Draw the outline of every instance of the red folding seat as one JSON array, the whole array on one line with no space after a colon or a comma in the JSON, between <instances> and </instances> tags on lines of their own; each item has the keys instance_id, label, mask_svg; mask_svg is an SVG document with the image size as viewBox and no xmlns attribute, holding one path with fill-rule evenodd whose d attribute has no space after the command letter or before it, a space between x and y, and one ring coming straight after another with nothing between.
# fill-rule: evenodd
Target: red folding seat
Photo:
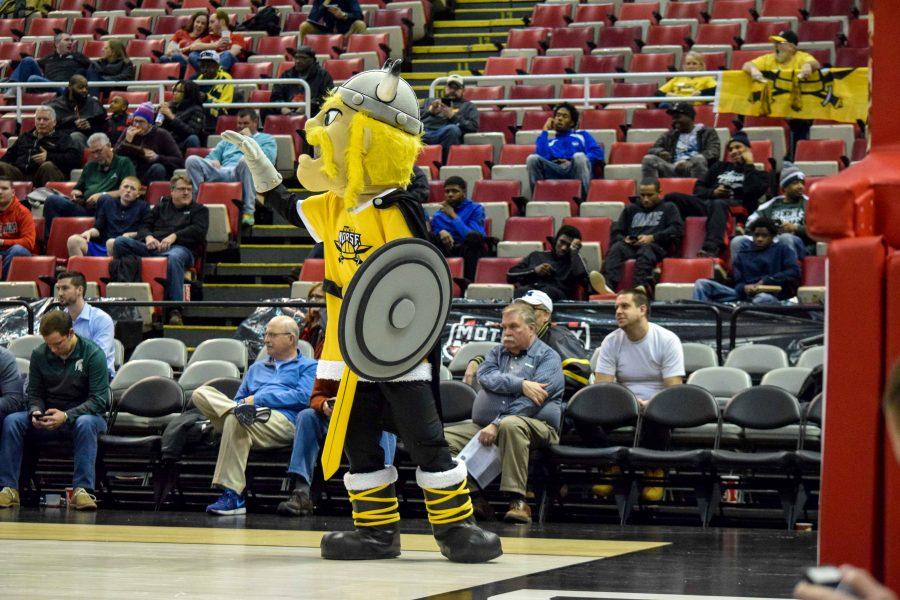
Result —
<instances>
[{"instance_id":1,"label":"red folding seat","mask_svg":"<svg viewBox=\"0 0 900 600\"><path fill-rule=\"evenodd\" d=\"M548 237L552 238L554 234L554 222L552 217L510 217L505 224L503 241L539 241L546 244Z\"/></svg>"},{"instance_id":2,"label":"red folding seat","mask_svg":"<svg viewBox=\"0 0 900 600\"><path fill-rule=\"evenodd\" d=\"M442 147L439 145L426 145L417 158L416 165L430 170L432 180L438 179L442 158Z\"/></svg>"},{"instance_id":3,"label":"red folding seat","mask_svg":"<svg viewBox=\"0 0 900 600\"><path fill-rule=\"evenodd\" d=\"M631 129L647 129L670 128L672 124L672 118L665 109L636 109L632 116Z\"/></svg>"},{"instance_id":4,"label":"red folding seat","mask_svg":"<svg viewBox=\"0 0 900 600\"><path fill-rule=\"evenodd\" d=\"M263 89L254 89L249 93L248 101L252 103L266 103L271 101L271 90Z\"/></svg>"},{"instance_id":5,"label":"red folding seat","mask_svg":"<svg viewBox=\"0 0 900 600\"><path fill-rule=\"evenodd\" d=\"M630 97L630 98L654 96L657 90L656 84L652 83L614 83L613 88L613 97Z\"/></svg>"},{"instance_id":6,"label":"red folding seat","mask_svg":"<svg viewBox=\"0 0 900 600\"><path fill-rule=\"evenodd\" d=\"M515 85L510 90L508 98L512 100L533 99L547 100L556 98L553 84L545 85Z\"/></svg>"},{"instance_id":7,"label":"red folding seat","mask_svg":"<svg viewBox=\"0 0 900 600\"><path fill-rule=\"evenodd\" d=\"M745 44L766 44L770 43L770 36L776 35L782 31L791 29L789 21L761 21L759 22L749 22L747 25L746 33L743 39Z\"/></svg>"},{"instance_id":8,"label":"red folding seat","mask_svg":"<svg viewBox=\"0 0 900 600\"><path fill-rule=\"evenodd\" d=\"M771 171L774 163L772 141L770 140L754 140L752 143L752 151L755 162L763 164L767 172Z\"/></svg>"},{"instance_id":9,"label":"red folding seat","mask_svg":"<svg viewBox=\"0 0 900 600\"><path fill-rule=\"evenodd\" d=\"M686 258L694 258L701 249L706 235L706 217L687 217L684 222L684 234L679 255Z\"/></svg>"},{"instance_id":10,"label":"red folding seat","mask_svg":"<svg viewBox=\"0 0 900 600\"><path fill-rule=\"evenodd\" d=\"M507 274L510 269L521 261L521 258L481 258L478 262L476 270L475 283L485 283L504 284L508 283L507 278ZM506 222L508 227L509 221Z\"/></svg>"},{"instance_id":11,"label":"red folding seat","mask_svg":"<svg viewBox=\"0 0 900 600\"><path fill-rule=\"evenodd\" d=\"M474 188L471 194L471 199L479 203L494 202L504 202L508 204L513 204L514 198L521 196L521 183L516 180L480 180L475 182Z\"/></svg>"},{"instance_id":12,"label":"red folding seat","mask_svg":"<svg viewBox=\"0 0 900 600\"><path fill-rule=\"evenodd\" d=\"M344 39L342 35L338 34L309 34L304 37L304 44L312 48L317 55L327 55L333 58L338 58L340 53L344 51Z\"/></svg>"},{"instance_id":13,"label":"red folding seat","mask_svg":"<svg viewBox=\"0 0 900 600\"><path fill-rule=\"evenodd\" d=\"M182 0L180 8L185 9L196 9L199 11L203 11L211 13L215 12L215 7L207 0Z\"/></svg>"},{"instance_id":14,"label":"red folding seat","mask_svg":"<svg viewBox=\"0 0 900 600\"><path fill-rule=\"evenodd\" d=\"M104 257L86 256L75 256L68 259L66 270L79 272L83 274L87 282L94 282L98 284L100 295L105 297L106 293L106 283L110 277L109 268L112 258L108 256Z\"/></svg>"},{"instance_id":15,"label":"red folding seat","mask_svg":"<svg viewBox=\"0 0 900 600\"><path fill-rule=\"evenodd\" d=\"M479 133L494 132L498 132L504 134L505 143L513 143L514 139L514 134L517 128L517 116L516 112L510 111L490 111L480 113L479 129ZM472 99L467 96L467 100Z\"/></svg>"},{"instance_id":16,"label":"red folding seat","mask_svg":"<svg viewBox=\"0 0 900 600\"><path fill-rule=\"evenodd\" d=\"M278 67L276 71L276 78L283 77L284 73L295 66L295 61L284 61L279 63Z\"/></svg>"},{"instance_id":17,"label":"red folding seat","mask_svg":"<svg viewBox=\"0 0 900 600\"><path fill-rule=\"evenodd\" d=\"M84 14L88 14L89 10L93 13L94 7L94 2L82 0L60 0L56 6L56 10L67 11L80 11Z\"/></svg>"},{"instance_id":18,"label":"red folding seat","mask_svg":"<svg viewBox=\"0 0 900 600\"><path fill-rule=\"evenodd\" d=\"M732 53L731 66L733 70L741 70L744 64L753 60L759 57L771 53L767 50L735 50Z\"/></svg>"},{"instance_id":19,"label":"red folding seat","mask_svg":"<svg viewBox=\"0 0 900 600\"><path fill-rule=\"evenodd\" d=\"M659 14L660 2L639 2L641 3L622 4L617 15L617 20L646 20L657 23Z\"/></svg>"},{"instance_id":20,"label":"red folding seat","mask_svg":"<svg viewBox=\"0 0 900 600\"><path fill-rule=\"evenodd\" d=\"M857 19L849 21L849 30L847 38L847 46L853 48L867 48L870 46L869 33L869 23L868 19Z\"/></svg>"},{"instance_id":21,"label":"red folding seat","mask_svg":"<svg viewBox=\"0 0 900 600\"><path fill-rule=\"evenodd\" d=\"M853 16L854 0L810 0L809 5L809 17L827 17L831 16L848 17Z\"/></svg>"},{"instance_id":22,"label":"red folding seat","mask_svg":"<svg viewBox=\"0 0 900 600\"><path fill-rule=\"evenodd\" d=\"M390 52L389 37L388 33L381 33L377 34L354 34L348 38L347 48L347 52L375 52L378 57L378 64L384 64Z\"/></svg>"},{"instance_id":23,"label":"red folding seat","mask_svg":"<svg viewBox=\"0 0 900 600\"><path fill-rule=\"evenodd\" d=\"M324 280L325 270L325 263L324 259L313 259L307 258L302 263L299 279L301 281L313 281L318 282Z\"/></svg>"},{"instance_id":24,"label":"red folding seat","mask_svg":"<svg viewBox=\"0 0 900 600\"><path fill-rule=\"evenodd\" d=\"M4 18L0 20L0 37L11 37L17 40L24 35L25 29L25 18Z\"/></svg>"},{"instance_id":25,"label":"red folding seat","mask_svg":"<svg viewBox=\"0 0 900 600\"><path fill-rule=\"evenodd\" d=\"M571 9L569 4L535 4L530 18L525 20L529 27L547 27L551 28L567 26L570 20Z\"/></svg>"},{"instance_id":26,"label":"red folding seat","mask_svg":"<svg viewBox=\"0 0 900 600\"><path fill-rule=\"evenodd\" d=\"M630 72L641 73L645 73L666 72L674 69L675 65L675 58L674 54L668 53L655 53L653 54L637 54L632 57L630 68Z\"/></svg>"},{"instance_id":27,"label":"red folding seat","mask_svg":"<svg viewBox=\"0 0 900 600\"><path fill-rule=\"evenodd\" d=\"M133 35L142 38L152 34L151 28L152 26L152 17L120 17L115 19L112 25L112 29L110 33L116 35Z\"/></svg>"},{"instance_id":28,"label":"red folding seat","mask_svg":"<svg viewBox=\"0 0 900 600\"><path fill-rule=\"evenodd\" d=\"M836 51L835 67L848 67L861 68L868 67L871 55L871 48L854 48L840 47Z\"/></svg>"},{"instance_id":29,"label":"red folding seat","mask_svg":"<svg viewBox=\"0 0 900 600\"><path fill-rule=\"evenodd\" d=\"M132 58L151 58L151 60L156 61L158 56L164 52L164 40L158 39L151 40L145 39L133 39L128 42L126 51L128 56Z\"/></svg>"},{"instance_id":30,"label":"red folding seat","mask_svg":"<svg viewBox=\"0 0 900 600\"><path fill-rule=\"evenodd\" d=\"M623 55L587 55L582 58L579 69L581 73L612 73L624 71L624 59Z\"/></svg>"},{"instance_id":31,"label":"red folding seat","mask_svg":"<svg viewBox=\"0 0 900 600\"><path fill-rule=\"evenodd\" d=\"M17 181L13 183L15 197L21 200L34 190L34 186L33 182L29 181Z\"/></svg>"},{"instance_id":32,"label":"red folding seat","mask_svg":"<svg viewBox=\"0 0 900 600\"><path fill-rule=\"evenodd\" d=\"M751 19L752 15L756 8L756 0L717 0L712 6L711 20L722 19Z\"/></svg>"},{"instance_id":33,"label":"red folding seat","mask_svg":"<svg viewBox=\"0 0 900 600\"><path fill-rule=\"evenodd\" d=\"M106 41L102 40L86 40L83 44L82 49L82 53L87 57L91 59L99 59L103 57L104 53L104 49L106 45Z\"/></svg>"},{"instance_id":34,"label":"red folding seat","mask_svg":"<svg viewBox=\"0 0 900 600\"><path fill-rule=\"evenodd\" d=\"M94 224L94 217L58 217L53 220L47 242L47 255L56 258L60 265L65 265L68 255L67 241L70 236L81 233L91 228Z\"/></svg>"},{"instance_id":35,"label":"red folding seat","mask_svg":"<svg viewBox=\"0 0 900 600\"><path fill-rule=\"evenodd\" d=\"M503 99L505 94L505 88L502 86L472 86L465 89L465 99L469 101L486 101L488 100L499 101ZM497 106L493 105L479 104L478 107L482 109L497 110ZM486 112L481 112L482 120Z\"/></svg>"},{"instance_id":36,"label":"red folding seat","mask_svg":"<svg viewBox=\"0 0 900 600\"><path fill-rule=\"evenodd\" d=\"M715 24L709 23L699 25L694 43L700 45L729 45L734 46L741 33L741 27L739 23L719 23Z\"/></svg>"},{"instance_id":37,"label":"red folding seat","mask_svg":"<svg viewBox=\"0 0 900 600\"><path fill-rule=\"evenodd\" d=\"M690 1L680 2L669 2L667 6L666 19L694 19L700 22L702 14L708 9L708 4L705 0L696 2Z\"/></svg>"},{"instance_id":38,"label":"red folding seat","mask_svg":"<svg viewBox=\"0 0 900 600\"><path fill-rule=\"evenodd\" d=\"M141 260L141 281L149 285L151 293L151 297L153 301L160 301L164 300L165 294L165 289L164 285L167 279L167 258L163 257L143 257Z\"/></svg>"},{"instance_id":39,"label":"red folding seat","mask_svg":"<svg viewBox=\"0 0 900 600\"><path fill-rule=\"evenodd\" d=\"M693 283L699 279L709 279L713 277L715 260L708 258L664 258L661 264L661 270L660 283Z\"/></svg>"},{"instance_id":40,"label":"red folding seat","mask_svg":"<svg viewBox=\"0 0 900 600\"><path fill-rule=\"evenodd\" d=\"M534 49L541 53L547 46L547 40L550 29L543 27L534 27L526 29L509 29L507 39L506 49Z\"/></svg>"},{"instance_id":41,"label":"red folding seat","mask_svg":"<svg viewBox=\"0 0 900 600\"><path fill-rule=\"evenodd\" d=\"M524 113L522 124L520 129L523 131L532 131L543 130L547 120L554 115L552 110L530 110Z\"/></svg>"},{"instance_id":42,"label":"red folding seat","mask_svg":"<svg viewBox=\"0 0 900 600\"><path fill-rule=\"evenodd\" d=\"M300 26L308 19L308 14L297 12L291 12L286 17L282 31L289 32L299 31Z\"/></svg>"},{"instance_id":43,"label":"red folding seat","mask_svg":"<svg viewBox=\"0 0 900 600\"><path fill-rule=\"evenodd\" d=\"M826 140L802 140L797 143L795 158L796 161L836 161L842 169L843 165L841 159L845 152L844 142L841 140L828 139Z\"/></svg>"},{"instance_id":44,"label":"red folding seat","mask_svg":"<svg viewBox=\"0 0 900 600\"><path fill-rule=\"evenodd\" d=\"M482 145L459 145L451 146L448 156L447 166L458 166L473 165L482 167L483 177L490 180L490 165L493 159L493 147L487 143Z\"/></svg>"},{"instance_id":45,"label":"red folding seat","mask_svg":"<svg viewBox=\"0 0 900 600\"><path fill-rule=\"evenodd\" d=\"M67 182L48 182L46 187L56 190L60 194L66 196L70 196L77 182L71 181ZM80 230L84 232L84 229Z\"/></svg>"},{"instance_id":46,"label":"red folding seat","mask_svg":"<svg viewBox=\"0 0 900 600\"><path fill-rule=\"evenodd\" d=\"M292 137L297 155L301 154L303 147L303 142L299 132L303 131L307 118L303 115L284 115L277 114L273 115L269 115L265 120L263 132L273 135L289 135Z\"/></svg>"},{"instance_id":47,"label":"red folding seat","mask_svg":"<svg viewBox=\"0 0 900 600\"><path fill-rule=\"evenodd\" d=\"M372 15L372 26L377 27L397 26L401 28L404 44L404 48L408 48L410 45L411 32L414 25L413 20L412 8L404 8L402 9L387 9L375 11Z\"/></svg>"},{"instance_id":48,"label":"red folding seat","mask_svg":"<svg viewBox=\"0 0 900 600\"><path fill-rule=\"evenodd\" d=\"M660 194L663 195L670 193L679 193L691 195L693 192L696 181L694 178L660 178L659 180L661 189Z\"/></svg>"},{"instance_id":49,"label":"red folding seat","mask_svg":"<svg viewBox=\"0 0 900 600\"><path fill-rule=\"evenodd\" d=\"M203 147L196 147L192 148L187 148L185 152L185 158L192 156L198 156L204 158L212 152L213 148Z\"/></svg>"},{"instance_id":50,"label":"red folding seat","mask_svg":"<svg viewBox=\"0 0 900 600\"><path fill-rule=\"evenodd\" d=\"M593 40L593 29L589 27L572 27L568 28L559 28L553 30L550 42L550 48L580 48L585 54L589 54L592 48L596 46Z\"/></svg>"},{"instance_id":51,"label":"red folding seat","mask_svg":"<svg viewBox=\"0 0 900 600\"><path fill-rule=\"evenodd\" d=\"M52 291L50 286L46 281L54 279L56 267L56 259L52 256L17 256L12 259L7 276L7 281L33 281L37 286L40 297L49 297Z\"/></svg>"},{"instance_id":52,"label":"red folding seat","mask_svg":"<svg viewBox=\"0 0 900 600\"><path fill-rule=\"evenodd\" d=\"M39 246L44 244L45 236L45 221L44 217L34 217L33 219L35 227L36 238L36 242Z\"/></svg>"},{"instance_id":53,"label":"red folding seat","mask_svg":"<svg viewBox=\"0 0 900 600\"><path fill-rule=\"evenodd\" d=\"M863 138L854 139L853 147L852 156L851 158L852 162L857 162L863 160L867 156L868 152L868 141Z\"/></svg>"},{"instance_id":54,"label":"red folding seat","mask_svg":"<svg viewBox=\"0 0 900 600\"><path fill-rule=\"evenodd\" d=\"M157 18L156 25L154 29L154 33L160 35L170 35L187 26L190 20L190 16L186 15L162 15ZM145 0L144 5L146 5L146 0Z\"/></svg>"},{"instance_id":55,"label":"red folding seat","mask_svg":"<svg viewBox=\"0 0 900 600\"><path fill-rule=\"evenodd\" d=\"M535 75L544 75L574 73L574 56L570 55L565 56L537 56L532 59L531 64L530 74Z\"/></svg>"},{"instance_id":56,"label":"red folding seat","mask_svg":"<svg viewBox=\"0 0 900 600\"><path fill-rule=\"evenodd\" d=\"M648 153L649 149L653 146L653 142L614 142L610 151L608 164L640 164L644 156Z\"/></svg>"},{"instance_id":57,"label":"red folding seat","mask_svg":"<svg viewBox=\"0 0 900 600\"><path fill-rule=\"evenodd\" d=\"M677 45L685 47L687 45L686 38L690 38L691 32L690 25L651 25L645 40L646 45Z\"/></svg>"},{"instance_id":58,"label":"red folding seat","mask_svg":"<svg viewBox=\"0 0 900 600\"><path fill-rule=\"evenodd\" d=\"M511 144L502 147L501 151L499 164L506 165L522 165L526 164L527 157L535 152L535 144L529 144L519 145Z\"/></svg>"},{"instance_id":59,"label":"red folding seat","mask_svg":"<svg viewBox=\"0 0 900 600\"><path fill-rule=\"evenodd\" d=\"M264 37L260 39L256 50L256 54L263 55L279 55L288 58L292 56L288 53L288 49L297 49L297 38L294 34L289 36L274 36Z\"/></svg>"},{"instance_id":60,"label":"red folding seat","mask_svg":"<svg viewBox=\"0 0 900 600\"><path fill-rule=\"evenodd\" d=\"M539 202L568 202L571 208L571 214L577 214L579 204L581 200L581 182L577 180L562 180L564 179L552 180L538 180L533 188L532 197L532 201Z\"/></svg>"},{"instance_id":61,"label":"red folding seat","mask_svg":"<svg viewBox=\"0 0 900 600\"><path fill-rule=\"evenodd\" d=\"M154 181L149 184L146 193L146 200L150 206L154 206L159 203L162 197L169 195L171 190L171 184L167 181Z\"/></svg>"},{"instance_id":62,"label":"red folding seat","mask_svg":"<svg viewBox=\"0 0 900 600\"><path fill-rule=\"evenodd\" d=\"M33 19L29 22L27 36L54 36L58 33L66 31L67 27L67 19L64 17L56 17L52 18L41 18Z\"/></svg>"},{"instance_id":63,"label":"red folding seat","mask_svg":"<svg viewBox=\"0 0 900 600\"><path fill-rule=\"evenodd\" d=\"M502 76L523 74L527 73L527 59L524 57L504 57L492 56L487 59L483 74L486 76Z\"/></svg>"},{"instance_id":64,"label":"red folding seat","mask_svg":"<svg viewBox=\"0 0 900 600\"><path fill-rule=\"evenodd\" d=\"M802 275L801 286L826 286L826 256L808 256L803 258L802 265Z\"/></svg>"},{"instance_id":65,"label":"red folding seat","mask_svg":"<svg viewBox=\"0 0 900 600\"><path fill-rule=\"evenodd\" d=\"M614 4L577 4L574 22L579 23L609 23L609 15L614 14Z\"/></svg>"},{"instance_id":66,"label":"red folding seat","mask_svg":"<svg viewBox=\"0 0 900 600\"><path fill-rule=\"evenodd\" d=\"M247 79L256 79L271 78L273 70L273 62L265 62L247 63L237 62L232 67L230 73L234 80ZM256 85L264 85L262 84L253 84Z\"/></svg>"},{"instance_id":67,"label":"red folding seat","mask_svg":"<svg viewBox=\"0 0 900 600\"><path fill-rule=\"evenodd\" d=\"M434 204L441 204L444 200L444 182L439 180L433 180L429 182L429 203Z\"/></svg>"},{"instance_id":68,"label":"red folding seat","mask_svg":"<svg viewBox=\"0 0 900 600\"><path fill-rule=\"evenodd\" d=\"M142 81L169 80L179 80L180 66L178 63L146 63L141 66L139 73L138 79Z\"/></svg>"},{"instance_id":69,"label":"red folding seat","mask_svg":"<svg viewBox=\"0 0 900 600\"><path fill-rule=\"evenodd\" d=\"M585 95L585 86L582 84L563 84L560 93L560 98L572 101L584 100ZM596 83L589 85L588 91L590 98L595 99L608 97L606 84L602 83Z\"/></svg>"},{"instance_id":70,"label":"red folding seat","mask_svg":"<svg viewBox=\"0 0 900 600\"><path fill-rule=\"evenodd\" d=\"M612 224L612 219L605 217L564 217L562 221L563 225L570 225L576 227L582 235L582 241L587 242L596 242L600 244L602 254L605 255L608 250L610 239L610 235Z\"/></svg>"},{"instance_id":71,"label":"red folding seat","mask_svg":"<svg viewBox=\"0 0 900 600\"><path fill-rule=\"evenodd\" d=\"M802 13L805 12L806 0L764 0L760 14L762 17L790 17L798 19L802 19Z\"/></svg>"},{"instance_id":72,"label":"red folding seat","mask_svg":"<svg viewBox=\"0 0 900 600\"><path fill-rule=\"evenodd\" d=\"M328 59L324 61L323 66L329 73L335 81L343 81L364 70L364 60L361 58L353 58L349 59ZM467 99L470 99L468 94L469 90L467 90Z\"/></svg>"},{"instance_id":73,"label":"red folding seat","mask_svg":"<svg viewBox=\"0 0 900 600\"><path fill-rule=\"evenodd\" d=\"M801 21L798 28L797 34L800 42L805 42L828 41L837 42L839 36L842 32L842 24L838 21Z\"/></svg>"},{"instance_id":74,"label":"red folding seat","mask_svg":"<svg viewBox=\"0 0 900 600\"><path fill-rule=\"evenodd\" d=\"M642 39L643 32L641 27L637 26L626 26L622 27L606 27L601 30L598 38L597 47L602 48L611 48L626 47L631 49L635 54L640 51L638 44Z\"/></svg>"},{"instance_id":75,"label":"red folding seat","mask_svg":"<svg viewBox=\"0 0 900 600\"><path fill-rule=\"evenodd\" d=\"M724 70L727 66L727 55L723 50L718 52L701 52L706 64L706 70Z\"/></svg>"},{"instance_id":76,"label":"red folding seat","mask_svg":"<svg viewBox=\"0 0 900 600\"><path fill-rule=\"evenodd\" d=\"M0 42L0 60L5 61L19 61L25 56L35 56L36 42Z\"/></svg>"},{"instance_id":77,"label":"red folding seat","mask_svg":"<svg viewBox=\"0 0 900 600\"><path fill-rule=\"evenodd\" d=\"M234 236L240 229L239 221L240 217L240 210L238 206L243 204L243 191L241 182L205 182L200 184L196 199L198 203L205 205L219 204L226 207L231 232Z\"/></svg>"},{"instance_id":78,"label":"red folding seat","mask_svg":"<svg viewBox=\"0 0 900 600\"><path fill-rule=\"evenodd\" d=\"M595 179L591 181L586 200L586 202L621 202L628 204L632 196L636 195L635 182L630 179L617 180Z\"/></svg>"}]
</instances>

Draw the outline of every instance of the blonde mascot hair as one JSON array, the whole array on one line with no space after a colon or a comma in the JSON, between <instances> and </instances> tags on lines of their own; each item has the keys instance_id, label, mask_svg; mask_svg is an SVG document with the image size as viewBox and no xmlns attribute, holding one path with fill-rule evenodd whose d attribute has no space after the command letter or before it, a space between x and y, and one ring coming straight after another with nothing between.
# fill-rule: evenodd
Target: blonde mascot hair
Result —
<instances>
[{"instance_id":1,"label":"blonde mascot hair","mask_svg":"<svg viewBox=\"0 0 900 600\"><path fill-rule=\"evenodd\" d=\"M410 134L373 118L364 111L357 111L346 106L337 94L331 93L323 103L320 113L335 108L354 111L349 128L349 143L344 150L347 169L347 180L343 197L346 208L356 207L359 195L367 186L406 188L410 183L415 162L423 147L420 136ZM326 134L324 127L316 127L308 132L307 138L310 143L319 147L324 174L333 179L337 176L337 167L334 161L334 149L332 141ZM368 148L366 143L368 134Z\"/></svg>"}]
</instances>

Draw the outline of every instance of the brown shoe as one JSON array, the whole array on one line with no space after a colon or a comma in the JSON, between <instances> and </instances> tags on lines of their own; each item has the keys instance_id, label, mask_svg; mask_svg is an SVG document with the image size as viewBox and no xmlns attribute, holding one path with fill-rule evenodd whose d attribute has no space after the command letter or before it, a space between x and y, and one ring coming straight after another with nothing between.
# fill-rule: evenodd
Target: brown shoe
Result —
<instances>
[{"instance_id":1,"label":"brown shoe","mask_svg":"<svg viewBox=\"0 0 900 600\"><path fill-rule=\"evenodd\" d=\"M529 525L532 521L531 509L524 499L517 499L510 502L509 509L503 518L507 522Z\"/></svg>"},{"instance_id":2,"label":"brown shoe","mask_svg":"<svg viewBox=\"0 0 900 600\"><path fill-rule=\"evenodd\" d=\"M20 505L19 491L10 487L4 487L0 492L0 508L7 508Z\"/></svg>"},{"instance_id":3,"label":"brown shoe","mask_svg":"<svg viewBox=\"0 0 900 600\"><path fill-rule=\"evenodd\" d=\"M78 488L74 490L73 499L73 505L76 510L97 510L96 497L88 493L86 489L82 488Z\"/></svg>"},{"instance_id":4,"label":"brown shoe","mask_svg":"<svg viewBox=\"0 0 900 600\"><path fill-rule=\"evenodd\" d=\"M480 522L496 520L496 515L491 505L481 493L476 495L470 495L473 505L475 519Z\"/></svg>"}]
</instances>

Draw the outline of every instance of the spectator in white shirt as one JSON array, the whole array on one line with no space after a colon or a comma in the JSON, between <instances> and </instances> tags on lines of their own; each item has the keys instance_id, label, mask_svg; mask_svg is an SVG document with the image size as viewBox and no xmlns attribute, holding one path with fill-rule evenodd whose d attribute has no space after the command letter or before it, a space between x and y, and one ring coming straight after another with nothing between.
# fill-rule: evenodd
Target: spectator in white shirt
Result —
<instances>
[{"instance_id":1,"label":"spectator in white shirt","mask_svg":"<svg viewBox=\"0 0 900 600\"><path fill-rule=\"evenodd\" d=\"M685 372L682 345L676 334L649 321L649 301L646 294L638 290L624 290L617 295L615 317L619 328L606 336L596 354L595 383L617 382L632 391L643 407L659 391L682 383ZM644 422L641 446L662 449L666 446L666 430L655 427L649 422ZM665 492L662 487L644 487L643 496L646 501L659 501ZM611 486L594 486L595 494L606 495L611 492ZM660 469L646 472L647 477L661 479L665 473Z\"/></svg>"}]
</instances>

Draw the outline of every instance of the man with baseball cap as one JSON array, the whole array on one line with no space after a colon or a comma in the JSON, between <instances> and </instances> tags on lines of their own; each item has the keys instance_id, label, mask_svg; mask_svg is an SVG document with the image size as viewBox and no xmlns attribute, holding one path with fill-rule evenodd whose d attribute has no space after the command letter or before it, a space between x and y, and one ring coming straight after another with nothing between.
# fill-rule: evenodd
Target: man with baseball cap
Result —
<instances>
[{"instance_id":1,"label":"man with baseball cap","mask_svg":"<svg viewBox=\"0 0 900 600\"><path fill-rule=\"evenodd\" d=\"M423 140L424 144L440 144L442 148L442 161L446 163L451 145L462 144L464 134L477 132L479 125L479 114L475 104L464 99L464 80L460 75L451 74L446 79L443 95L438 98L428 98L423 105L420 117L425 129Z\"/></svg>"},{"instance_id":2,"label":"man with baseball cap","mask_svg":"<svg viewBox=\"0 0 900 600\"><path fill-rule=\"evenodd\" d=\"M584 344L569 329L552 324L553 302L545 292L538 290L531 290L514 301L530 305L534 310L535 314L538 339L557 352L561 358L565 383L563 401L567 402L577 391L588 384L591 373L591 366ZM483 355L472 359L467 366L463 381L471 385L474 381L479 366L484 360Z\"/></svg>"},{"instance_id":3,"label":"man with baseball cap","mask_svg":"<svg viewBox=\"0 0 900 600\"><path fill-rule=\"evenodd\" d=\"M731 207L743 207L745 216L753 213L759 205L759 200L765 193L768 183L766 173L756 168L751 148L751 143L746 133L739 131L733 135L726 147L726 160L716 162L707 172L704 178L696 181L693 195L674 192L664 195L664 202L671 202L675 204L683 219L692 216L706 217L706 237L698 256L703 257L717 257L723 248L726 225Z\"/></svg>"},{"instance_id":4,"label":"man with baseball cap","mask_svg":"<svg viewBox=\"0 0 900 600\"><path fill-rule=\"evenodd\" d=\"M694 106L687 102L677 102L666 112L673 117L672 129L661 135L642 161L642 179L655 179L667 177L691 177L699 179L704 177L709 167L719 159L721 149L719 139L715 130L694 122L695 114Z\"/></svg>"},{"instance_id":5,"label":"man with baseball cap","mask_svg":"<svg viewBox=\"0 0 900 600\"><path fill-rule=\"evenodd\" d=\"M200 75L196 77L196 81L223 80L232 80L231 75L225 70L221 68L219 53L214 50L205 50L200 53L199 62ZM201 85L201 89L206 95L208 102L217 103L229 103L233 102L234 84L221 83L213 86ZM227 114L227 110L213 108L208 111L213 120L220 115Z\"/></svg>"},{"instance_id":6,"label":"man with baseball cap","mask_svg":"<svg viewBox=\"0 0 900 600\"><path fill-rule=\"evenodd\" d=\"M296 49L288 48L288 52L294 57L294 66L284 72L279 78L284 79L304 79L310 87L311 109L311 114L317 114L324 98L328 91L334 87L334 82L330 73L319 65L316 59L315 51L309 46L303 45ZM271 102L292 102L299 96L301 100L305 94L304 88L299 84L276 84L272 89ZM283 107L275 110L267 109L263 111L264 118L270 114L279 113L285 115L297 113L300 108Z\"/></svg>"}]
</instances>

